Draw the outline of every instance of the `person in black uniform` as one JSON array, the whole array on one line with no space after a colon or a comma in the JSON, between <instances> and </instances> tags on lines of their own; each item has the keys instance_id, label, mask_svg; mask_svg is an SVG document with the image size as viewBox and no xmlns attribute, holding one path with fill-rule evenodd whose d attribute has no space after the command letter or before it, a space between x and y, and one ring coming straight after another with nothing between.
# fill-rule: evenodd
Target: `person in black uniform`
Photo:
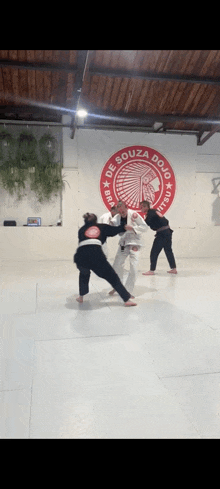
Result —
<instances>
[{"instance_id":1,"label":"person in black uniform","mask_svg":"<svg viewBox=\"0 0 220 489\"><path fill-rule=\"evenodd\" d=\"M76 300L80 303L83 303L83 298L89 291L89 282L91 270L98 276L108 281L113 288L118 292L127 307L138 305L130 300L131 295L122 284L117 274L107 260L102 248L102 244L105 243L107 237L116 235L127 230L131 230L131 227L123 224L115 227L110 225L97 223L97 216L91 213L87 213L83 216L85 224L79 230L78 234L79 244L73 260L80 272L79 279L79 296Z\"/></svg>"},{"instance_id":2,"label":"person in black uniform","mask_svg":"<svg viewBox=\"0 0 220 489\"><path fill-rule=\"evenodd\" d=\"M170 266L168 273L177 274L176 264L174 256L172 249L172 236L173 230L169 226L169 221L156 209L150 209L150 202L146 201L142 201L140 204L140 208L143 213L145 213L145 222L152 230L156 231L155 238L152 247L150 255L150 269L148 272L144 272L143 275L154 275L154 271L156 270L156 266L158 257L163 248Z\"/></svg>"}]
</instances>

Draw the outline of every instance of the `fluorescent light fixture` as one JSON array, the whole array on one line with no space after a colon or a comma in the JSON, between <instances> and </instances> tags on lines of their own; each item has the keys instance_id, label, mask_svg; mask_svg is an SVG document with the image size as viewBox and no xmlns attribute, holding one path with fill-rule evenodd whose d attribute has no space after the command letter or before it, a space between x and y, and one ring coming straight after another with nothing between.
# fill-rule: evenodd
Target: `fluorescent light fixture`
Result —
<instances>
[{"instance_id":1,"label":"fluorescent light fixture","mask_svg":"<svg viewBox=\"0 0 220 489\"><path fill-rule=\"evenodd\" d=\"M77 116L83 118L87 116L88 114L88 112L87 111L83 109L79 109L78 111L77 109Z\"/></svg>"}]
</instances>

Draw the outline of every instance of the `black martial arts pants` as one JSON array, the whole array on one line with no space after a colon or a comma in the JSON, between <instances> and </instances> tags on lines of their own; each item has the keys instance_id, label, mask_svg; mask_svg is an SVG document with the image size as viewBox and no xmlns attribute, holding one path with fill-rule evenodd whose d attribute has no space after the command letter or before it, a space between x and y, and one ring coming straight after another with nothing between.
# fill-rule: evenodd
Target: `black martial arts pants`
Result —
<instances>
[{"instance_id":1,"label":"black martial arts pants","mask_svg":"<svg viewBox=\"0 0 220 489\"><path fill-rule=\"evenodd\" d=\"M79 292L80 296L86 295L89 291L89 282L91 270L98 276L104 279L109 282L112 287L116 290L123 300L125 302L127 302L131 296L131 295L126 289L121 282L118 276L112 267L107 260L102 250L101 246L97 245L87 245L79 248L74 256L74 260L80 272L79 279Z\"/></svg>"},{"instance_id":2,"label":"black martial arts pants","mask_svg":"<svg viewBox=\"0 0 220 489\"><path fill-rule=\"evenodd\" d=\"M154 240L150 255L150 270L155 272L158 257L162 249L164 249L165 254L169 263L171 269L176 268L176 264L174 256L172 249L172 235L173 231L170 229L166 229L168 230L160 231L158 232Z\"/></svg>"}]
</instances>

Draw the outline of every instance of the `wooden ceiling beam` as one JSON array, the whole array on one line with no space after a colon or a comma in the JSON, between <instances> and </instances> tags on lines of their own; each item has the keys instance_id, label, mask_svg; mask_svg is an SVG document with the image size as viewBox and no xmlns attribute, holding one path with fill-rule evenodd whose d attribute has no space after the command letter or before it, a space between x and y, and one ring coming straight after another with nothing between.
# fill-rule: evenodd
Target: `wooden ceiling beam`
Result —
<instances>
[{"instance_id":1,"label":"wooden ceiling beam","mask_svg":"<svg viewBox=\"0 0 220 489\"><path fill-rule=\"evenodd\" d=\"M165 124L168 123L182 122L187 124L198 124L203 126L200 135L200 139L204 131L207 131L207 125L212 125L216 126L211 130L209 138L210 136L220 129L220 117L204 117L190 115L172 114L167 114L137 113L127 113L120 111L105 111L96 109L92 112L89 112L87 118L87 123L91 125L91 126L96 123L100 124L113 124L133 126L148 126L153 124L156 122ZM73 107L67 108L63 107L56 108L58 107L49 104L45 107L42 107L32 104L30 99L30 104L17 106L13 105L8 105L0 106L0 115L11 113L21 115L24 113L33 113L49 115L54 113L62 115L68 113L72 115ZM78 91L78 98L75 98L75 110L77 105L81 91Z\"/></svg>"},{"instance_id":2,"label":"wooden ceiling beam","mask_svg":"<svg viewBox=\"0 0 220 489\"><path fill-rule=\"evenodd\" d=\"M104 68L92 66L89 70L89 75L112 77L125 78L135 78L145 80L170 81L179 82L194 83L214 85L220 85L220 77L214 77L216 78L191 75L177 74L160 72L158 73L151 71L124 70L108 68L104 67Z\"/></svg>"},{"instance_id":3,"label":"wooden ceiling beam","mask_svg":"<svg viewBox=\"0 0 220 489\"><path fill-rule=\"evenodd\" d=\"M122 111L105 111L96 109L96 110L88 114L87 118L88 122L96 121L99 123L103 123L107 122L109 124L113 123L114 124L143 125L141 126L152 124L156 122L165 123L172 123L181 122L191 124L201 124L206 126L210 124L219 125L220 123L220 117L208 117L192 115L180 114L171 114L145 113L126 113Z\"/></svg>"},{"instance_id":4,"label":"wooden ceiling beam","mask_svg":"<svg viewBox=\"0 0 220 489\"><path fill-rule=\"evenodd\" d=\"M0 59L0 67L18 69L24 69L38 71L59 72L63 72L75 74L77 71L77 66L67 64L63 63L64 64L58 63L45 63L21 61L4 59Z\"/></svg>"},{"instance_id":5,"label":"wooden ceiling beam","mask_svg":"<svg viewBox=\"0 0 220 489\"><path fill-rule=\"evenodd\" d=\"M144 80L171 81L191 83L196 83L210 85L220 85L220 77L204 77L193 75L166 73L161 72L157 73L150 71L122 70L103 67L104 68L92 66L88 70L88 75L93 76L91 75L123 78L135 78ZM79 64L75 65L70 65L67 63L44 63L12 60L4 59L0 59L0 67L19 69L24 69L38 71L61 72L76 74L80 68Z\"/></svg>"},{"instance_id":6,"label":"wooden ceiling beam","mask_svg":"<svg viewBox=\"0 0 220 489\"><path fill-rule=\"evenodd\" d=\"M20 106L15 106L7 105L5 106L0 106L0 118L3 119L22 120L26 122L27 118L33 120L52 121L60 122L62 119L62 111L56 111L52 108L47 109L35 106L26 105ZM67 113L63 111L63 114Z\"/></svg>"},{"instance_id":7,"label":"wooden ceiling beam","mask_svg":"<svg viewBox=\"0 0 220 489\"><path fill-rule=\"evenodd\" d=\"M202 146L209 138L213 136L216 132L220 130L220 125L218 125L212 129L206 136L201 139L201 138L202 137L198 138L197 144L198 146Z\"/></svg>"}]
</instances>

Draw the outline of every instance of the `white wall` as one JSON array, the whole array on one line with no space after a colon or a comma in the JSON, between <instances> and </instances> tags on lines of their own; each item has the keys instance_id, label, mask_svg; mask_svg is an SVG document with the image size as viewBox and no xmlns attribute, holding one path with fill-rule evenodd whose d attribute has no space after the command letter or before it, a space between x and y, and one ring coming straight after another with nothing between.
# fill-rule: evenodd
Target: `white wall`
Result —
<instances>
[{"instance_id":1,"label":"white wall","mask_svg":"<svg viewBox=\"0 0 220 489\"><path fill-rule=\"evenodd\" d=\"M150 134L110 131L88 130L84 129L76 132L75 139L75 147L73 151L73 142L68 136L65 142L65 152L64 163L65 167L71 167L71 155L75 166L77 160L79 177L78 210L79 224L82 223L83 212L90 211L100 215L106 211L99 190L99 181L102 168L110 156L118 150L129 145L145 145L156 149L166 157L174 170L176 181L176 193L174 201L166 215L174 232L173 237L173 247L176 257L199 257L220 256L220 227L216 225L217 221L215 212L215 221L213 221L213 209L220 209L220 200L218 194L212 194L213 185L211 180L220 176L220 135L216 134L203 146L197 146L196 137L181 135ZM154 235L153 231L149 230L144 237L144 247L142 251L142 262L148 262L149 255ZM117 246L118 237L108 240L109 258L113 259Z\"/></svg>"},{"instance_id":2,"label":"white wall","mask_svg":"<svg viewBox=\"0 0 220 489\"><path fill-rule=\"evenodd\" d=\"M197 146L197 142L194 136L179 135L149 134L133 132L90 130L84 129L76 130L74 140L70 139L70 128L63 128L63 173L66 183L62 198L63 227L44 228L0 227L0 259L15 259L19 260L28 259L71 260L77 246L77 235L78 229L83 223L82 215L87 211L94 212L99 216L106 211L99 189L100 174L104 165L111 155L121 148L131 145L144 145L154 148L166 157L174 170L177 185L175 198L170 208L165 215L169 219L171 227L174 231L173 238L173 249L176 257L199 257L220 256L220 228L218 218L220 214L219 198L218 194L212 194L213 184L211 179L220 177L220 134L217 133L201 147ZM154 232L149 229L144 238L144 245L140 266L149 267L149 255L154 236ZM111 262L117 249L118 237L108 239L109 258ZM68 122L68 116L64 116L63 121Z\"/></svg>"}]
</instances>

